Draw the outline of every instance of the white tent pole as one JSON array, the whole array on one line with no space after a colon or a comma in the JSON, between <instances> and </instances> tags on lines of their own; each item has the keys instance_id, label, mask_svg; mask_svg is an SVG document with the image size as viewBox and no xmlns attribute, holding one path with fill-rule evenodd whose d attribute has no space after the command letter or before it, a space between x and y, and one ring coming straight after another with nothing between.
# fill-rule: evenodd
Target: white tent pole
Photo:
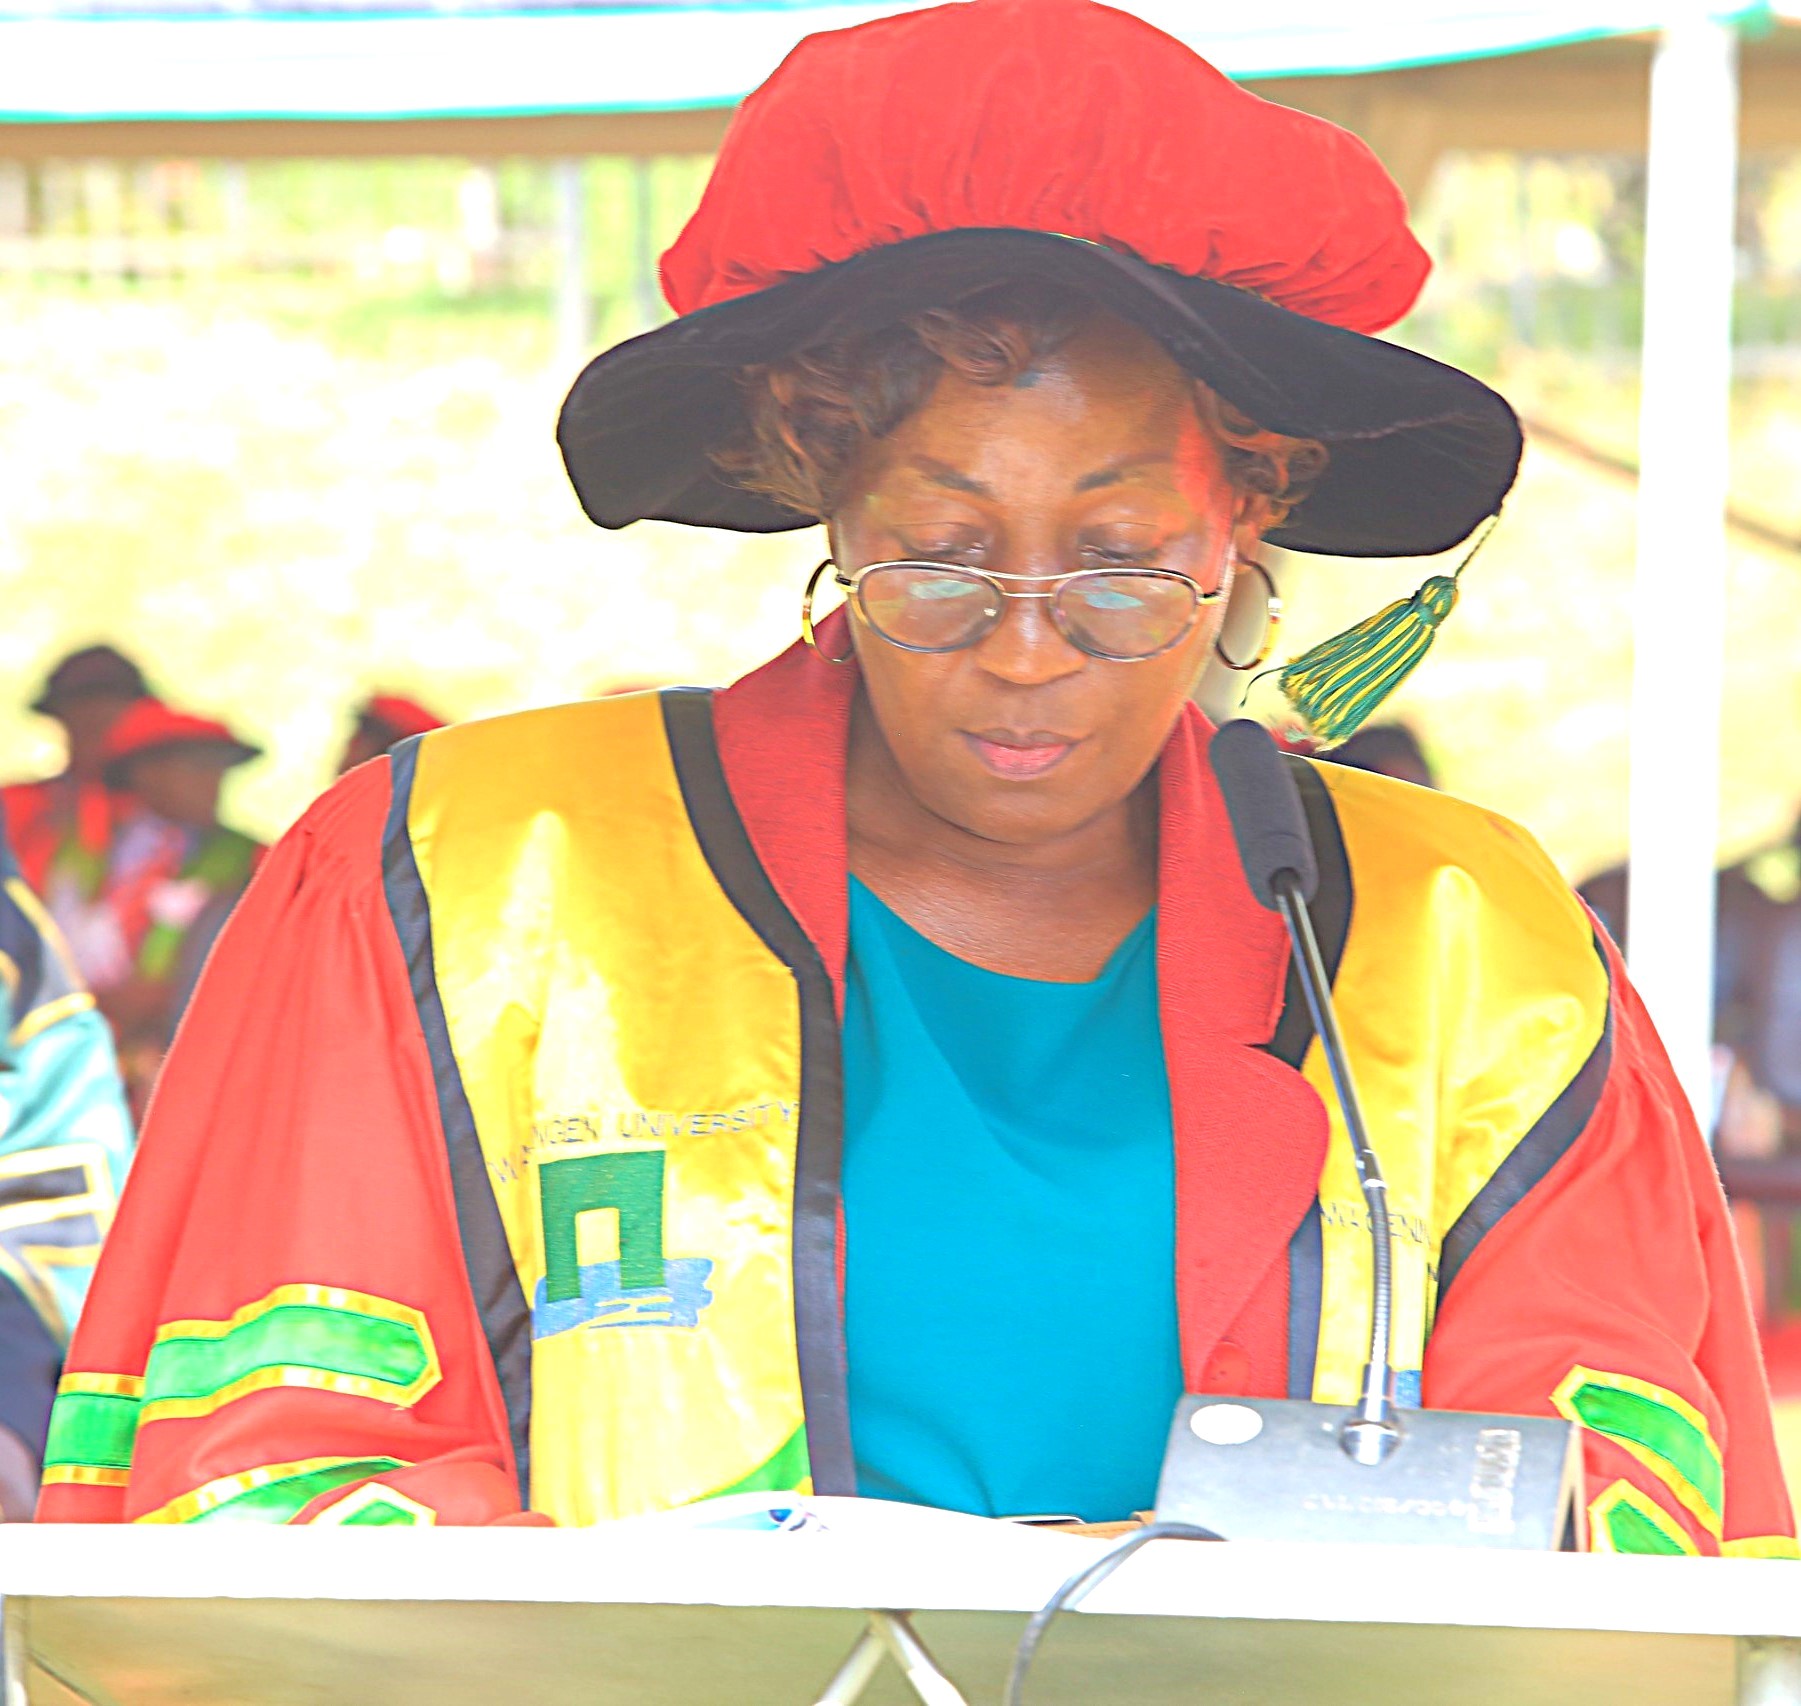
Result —
<instances>
[{"instance_id":1,"label":"white tent pole","mask_svg":"<svg viewBox=\"0 0 1801 1706\"><path fill-rule=\"evenodd\" d=\"M1627 927L1632 973L1705 1129L1711 1124L1710 1061L1714 948L1714 884L1720 779L1733 252L1737 157L1737 51L1733 29L1708 17L1705 0L1674 0L1675 10L1656 51L1651 75L1636 567L1629 810L1630 876Z\"/></svg>"},{"instance_id":2,"label":"white tent pole","mask_svg":"<svg viewBox=\"0 0 1801 1706\"><path fill-rule=\"evenodd\" d=\"M590 356L591 323L586 274L587 229L584 162L577 158L558 158L552 166L555 207L556 252L555 319L555 350L558 373L572 376Z\"/></svg>"},{"instance_id":3,"label":"white tent pole","mask_svg":"<svg viewBox=\"0 0 1801 1706\"><path fill-rule=\"evenodd\" d=\"M638 330L650 329L659 322L662 306L659 284L654 195L654 162L649 157L639 157L632 162L633 292Z\"/></svg>"}]
</instances>

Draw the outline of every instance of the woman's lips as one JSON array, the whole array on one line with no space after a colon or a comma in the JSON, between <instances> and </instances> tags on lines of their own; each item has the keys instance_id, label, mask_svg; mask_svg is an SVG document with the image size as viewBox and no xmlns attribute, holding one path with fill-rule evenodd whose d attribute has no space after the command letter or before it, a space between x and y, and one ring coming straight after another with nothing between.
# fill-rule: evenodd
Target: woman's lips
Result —
<instances>
[{"instance_id":1,"label":"woman's lips","mask_svg":"<svg viewBox=\"0 0 1801 1706\"><path fill-rule=\"evenodd\" d=\"M995 775L1012 780L1032 779L1043 775L1057 766L1078 743L1065 737L1038 732L1022 733L987 731L979 734L963 731L963 737L983 765Z\"/></svg>"}]
</instances>

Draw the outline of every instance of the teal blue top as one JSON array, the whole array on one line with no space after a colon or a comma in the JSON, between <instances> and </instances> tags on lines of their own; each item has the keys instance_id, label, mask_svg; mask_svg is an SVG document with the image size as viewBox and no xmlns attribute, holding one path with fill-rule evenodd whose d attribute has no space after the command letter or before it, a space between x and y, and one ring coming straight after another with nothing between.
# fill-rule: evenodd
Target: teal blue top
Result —
<instances>
[{"instance_id":1,"label":"teal blue top","mask_svg":"<svg viewBox=\"0 0 1801 1706\"><path fill-rule=\"evenodd\" d=\"M1154 912L1135 928L1092 983L1050 983L997 974L963 961L926 939L852 878L844 1029L846 1312L851 1430L861 1494L991 1515L1063 1514L1108 1521L1150 1507L1181 1377L1174 1286L1174 1181L1171 1112L1156 1001Z\"/></svg>"}]
</instances>

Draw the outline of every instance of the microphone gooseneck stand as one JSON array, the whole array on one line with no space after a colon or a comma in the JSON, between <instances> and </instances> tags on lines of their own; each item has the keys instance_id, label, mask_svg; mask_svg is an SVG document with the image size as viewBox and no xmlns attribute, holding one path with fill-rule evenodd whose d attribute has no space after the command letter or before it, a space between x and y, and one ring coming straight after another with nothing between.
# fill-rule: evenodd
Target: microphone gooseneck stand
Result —
<instances>
[{"instance_id":1,"label":"microphone gooseneck stand","mask_svg":"<svg viewBox=\"0 0 1801 1706\"><path fill-rule=\"evenodd\" d=\"M1258 902L1282 916L1291 940L1293 958L1351 1142L1358 1179L1368 1211L1372 1264L1371 1332L1358 1405L1340 1431L1340 1444L1353 1461L1370 1466L1380 1465L1401 1442L1402 1433L1393 1398L1392 1350L1393 1276L1386 1184L1367 1132L1308 905L1317 884L1317 861L1296 786L1267 731L1254 721L1238 720L1222 726L1210 744L1209 757L1225 801L1248 884Z\"/></svg>"},{"instance_id":2,"label":"microphone gooseneck stand","mask_svg":"<svg viewBox=\"0 0 1801 1706\"><path fill-rule=\"evenodd\" d=\"M1355 1461L1373 1466L1382 1462L1401 1442L1401 1428L1393 1397L1392 1351L1393 1277L1386 1181L1369 1139L1329 990L1329 982L1298 873L1285 867L1272 875L1271 885L1289 933L1312 1021L1324 1054L1351 1141L1358 1179L1370 1218L1373 1280L1370 1341L1357 1411L1341 1429L1340 1444Z\"/></svg>"}]
</instances>

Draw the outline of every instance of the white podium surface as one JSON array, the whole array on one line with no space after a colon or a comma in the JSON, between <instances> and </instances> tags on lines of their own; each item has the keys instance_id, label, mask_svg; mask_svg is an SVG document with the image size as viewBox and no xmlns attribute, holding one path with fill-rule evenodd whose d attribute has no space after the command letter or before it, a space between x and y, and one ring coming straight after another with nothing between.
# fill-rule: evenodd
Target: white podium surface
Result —
<instances>
[{"instance_id":1,"label":"white podium surface","mask_svg":"<svg viewBox=\"0 0 1801 1706\"><path fill-rule=\"evenodd\" d=\"M888 1510L835 1523L834 1500L811 1500L826 1528L795 1533L679 1532L656 1520L585 1530L0 1527L0 1592L6 1596L9 1706L313 1706L318 1703L700 1706L809 1706L878 1608L902 1609L971 1705L997 1702L1024 1619L1107 1544L935 1512ZM1788 1706L1801 1650L1771 1643L1801 1640L1801 1567L1792 1563L1438 1551L1416 1548L1160 1542L1145 1549L1050 1630L1031 1678L1026 1704L1207 1702L1214 1706L1330 1701L1340 1706L1590 1706L1619 1700L1641 1706ZM914 1698L890 1668L862 1696L869 1706L900 1706ZM1748 1639L1764 1657L1742 1669Z\"/></svg>"}]
</instances>

